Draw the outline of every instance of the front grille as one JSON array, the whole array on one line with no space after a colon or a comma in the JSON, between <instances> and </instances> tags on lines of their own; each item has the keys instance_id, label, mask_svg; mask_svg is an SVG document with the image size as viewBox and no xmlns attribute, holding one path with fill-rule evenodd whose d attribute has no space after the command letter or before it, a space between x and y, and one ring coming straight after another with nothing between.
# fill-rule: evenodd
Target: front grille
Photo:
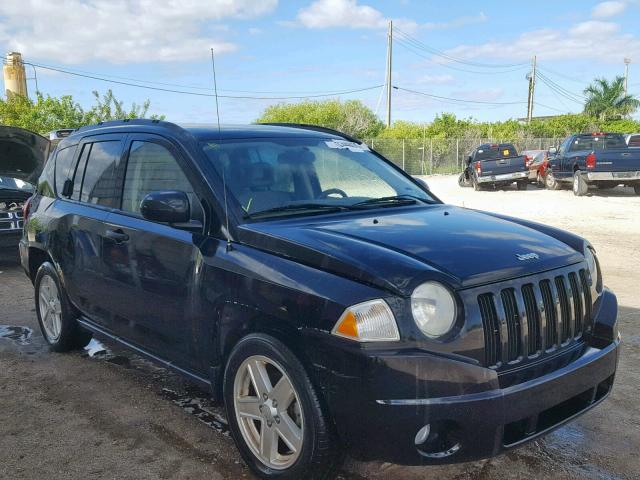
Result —
<instances>
[{"instance_id":1,"label":"front grille","mask_svg":"<svg viewBox=\"0 0 640 480\"><path fill-rule=\"evenodd\" d=\"M528 359L551 353L580 341L584 334L590 331L592 306L591 285L588 273L585 269L568 270L560 274L534 281L510 282L508 287L478 294L477 299L485 336L485 362L487 366L497 368L506 364L518 364Z\"/></svg>"}]
</instances>

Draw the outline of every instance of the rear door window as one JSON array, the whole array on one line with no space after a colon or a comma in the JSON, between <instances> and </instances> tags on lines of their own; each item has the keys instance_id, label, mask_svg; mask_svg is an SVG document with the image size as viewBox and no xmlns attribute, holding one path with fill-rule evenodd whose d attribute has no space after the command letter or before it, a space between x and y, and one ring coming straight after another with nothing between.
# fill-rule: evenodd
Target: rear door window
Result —
<instances>
[{"instance_id":1,"label":"rear door window","mask_svg":"<svg viewBox=\"0 0 640 480\"><path fill-rule=\"evenodd\" d=\"M102 141L93 143L89 154L83 180L80 201L113 208L119 207L120 195L123 178L123 162L121 162L122 150L122 141L118 140Z\"/></svg>"},{"instance_id":2,"label":"rear door window","mask_svg":"<svg viewBox=\"0 0 640 480\"><path fill-rule=\"evenodd\" d=\"M55 160L55 181L57 196L61 196L63 190L64 184L66 180L71 180L73 176L75 168L74 160L77 147L77 144L58 151Z\"/></svg>"}]
</instances>

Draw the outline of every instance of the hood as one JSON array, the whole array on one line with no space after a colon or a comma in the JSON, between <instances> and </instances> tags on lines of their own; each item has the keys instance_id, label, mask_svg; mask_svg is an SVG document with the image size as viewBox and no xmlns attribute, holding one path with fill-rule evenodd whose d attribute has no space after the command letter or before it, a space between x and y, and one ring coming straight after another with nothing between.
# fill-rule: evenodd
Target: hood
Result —
<instances>
[{"instance_id":1,"label":"hood","mask_svg":"<svg viewBox=\"0 0 640 480\"><path fill-rule=\"evenodd\" d=\"M480 212L446 205L433 205L369 212L264 222L242 225L239 230L239 240L244 243L326 270L408 296L418 284L429 279L446 281L454 288L464 288L523 276L557 268L582 261L584 256L567 244L532 227Z\"/></svg>"},{"instance_id":2,"label":"hood","mask_svg":"<svg viewBox=\"0 0 640 480\"><path fill-rule=\"evenodd\" d=\"M0 176L18 179L35 185L41 173L49 153L50 144L49 140L34 132L16 127L0 126Z\"/></svg>"}]
</instances>

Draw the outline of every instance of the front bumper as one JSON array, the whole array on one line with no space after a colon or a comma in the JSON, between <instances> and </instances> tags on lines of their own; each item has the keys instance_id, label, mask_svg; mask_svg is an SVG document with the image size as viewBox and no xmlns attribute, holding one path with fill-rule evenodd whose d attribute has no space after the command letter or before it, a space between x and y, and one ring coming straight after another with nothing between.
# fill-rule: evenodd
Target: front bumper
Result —
<instances>
[{"instance_id":1,"label":"front bumper","mask_svg":"<svg viewBox=\"0 0 640 480\"><path fill-rule=\"evenodd\" d=\"M577 357L562 367L519 384L503 387L496 371L476 364L423 352L365 354L361 352L346 359L334 354L334 362L326 358L317 372L339 433L355 457L367 460L375 459L404 464L431 464L454 463L488 458L528 442L564 424L600 403L610 392L617 366L619 351L619 338L585 344ZM615 332L617 303L614 295L605 289L602 305L594 324L594 332ZM428 425L430 434L421 438L419 432ZM597 327L600 320L605 327Z\"/></svg>"},{"instance_id":2,"label":"front bumper","mask_svg":"<svg viewBox=\"0 0 640 480\"><path fill-rule=\"evenodd\" d=\"M515 181L528 178L530 172L527 171L517 172L505 174L488 176L477 176L477 183L481 183L504 182Z\"/></svg>"},{"instance_id":3,"label":"front bumper","mask_svg":"<svg viewBox=\"0 0 640 480\"><path fill-rule=\"evenodd\" d=\"M616 181L622 183L629 181L640 181L640 171L625 171L623 172L589 172L585 175L588 181Z\"/></svg>"}]
</instances>

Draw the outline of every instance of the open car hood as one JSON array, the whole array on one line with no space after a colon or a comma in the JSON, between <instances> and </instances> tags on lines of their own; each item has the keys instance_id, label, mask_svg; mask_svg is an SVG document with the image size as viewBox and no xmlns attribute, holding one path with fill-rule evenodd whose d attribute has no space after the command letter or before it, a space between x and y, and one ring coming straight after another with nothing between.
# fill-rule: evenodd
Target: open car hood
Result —
<instances>
[{"instance_id":1,"label":"open car hood","mask_svg":"<svg viewBox=\"0 0 640 480\"><path fill-rule=\"evenodd\" d=\"M4 126L0 126L0 176L19 179L35 185L41 173L49 153L50 145L50 141L46 138L38 134L31 131L16 127Z\"/></svg>"}]
</instances>

